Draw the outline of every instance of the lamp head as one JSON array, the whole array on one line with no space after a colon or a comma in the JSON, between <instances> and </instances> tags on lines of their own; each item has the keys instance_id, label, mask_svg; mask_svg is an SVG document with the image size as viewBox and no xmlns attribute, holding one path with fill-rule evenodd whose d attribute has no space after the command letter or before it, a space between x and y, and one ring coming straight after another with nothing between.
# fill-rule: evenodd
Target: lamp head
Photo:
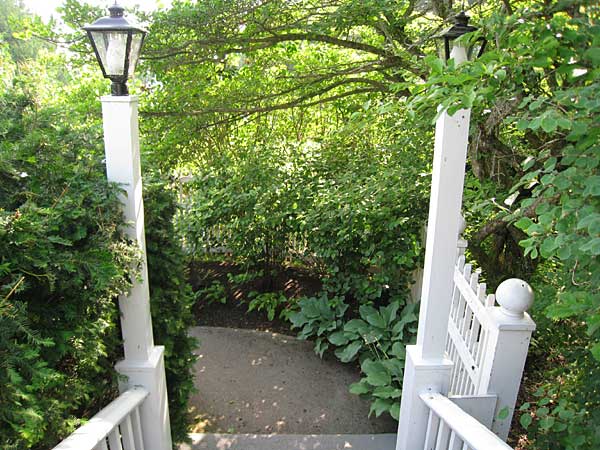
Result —
<instances>
[{"instance_id":1,"label":"lamp head","mask_svg":"<svg viewBox=\"0 0 600 450\"><path fill-rule=\"evenodd\" d=\"M443 52L441 56L446 60L450 59L453 45L455 45L455 40L465 34L476 31L478 28L469 24L469 17L463 10L459 14L454 17L454 24L450 27L446 29L439 35L437 37L443 40ZM475 44L470 45L467 49L467 58L471 59L474 53L478 58L484 52L487 41L483 38L479 38Z\"/></svg>"},{"instance_id":2,"label":"lamp head","mask_svg":"<svg viewBox=\"0 0 600 450\"><path fill-rule=\"evenodd\" d=\"M140 55L142 47L147 31L135 22L125 17L124 8L116 3L108 8L109 16L98 19L94 23L83 28L87 33L104 76L112 81L112 95L128 95L127 80L132 77Z\"/></svg>"}]
</instances>

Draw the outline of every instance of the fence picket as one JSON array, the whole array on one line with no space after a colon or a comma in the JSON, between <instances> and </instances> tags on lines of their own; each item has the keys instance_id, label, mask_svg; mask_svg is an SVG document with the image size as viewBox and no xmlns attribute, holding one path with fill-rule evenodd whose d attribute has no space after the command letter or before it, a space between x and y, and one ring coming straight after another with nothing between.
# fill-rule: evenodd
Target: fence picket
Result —
<instances>
[{"instance_id":1,"label":"fence picket","mask_svg":"<svg viewBox=\"0 0 600 450\"><path fill-rule=\"evenodd\" d=\"M121 443L120 435L118 427L116 427L109 433L108 438L110 450L123 450Z\"/></svg>"},{"instance_id":2,"label":"fence picket","mask_svg":"<svg viewBox=\"0 0 600 450\"><path fill-rule=\"evenodd\" d=\"M140 418L139 407L136 407L132 413L133 417L132 422L134 439L137 450L144 450L144 446L142 434L142 430Z\"/></svg>"},{"instance_id":3,"label":"fence picket","mask_svg":"<svg viewBox=\"0 0 600 450\"><path fill-rule=\"evenodd\" d=\"M136 450L133 434L131 419L129 414L120 426L121 433L124 450Z\"/></svg>"}]
</instances>

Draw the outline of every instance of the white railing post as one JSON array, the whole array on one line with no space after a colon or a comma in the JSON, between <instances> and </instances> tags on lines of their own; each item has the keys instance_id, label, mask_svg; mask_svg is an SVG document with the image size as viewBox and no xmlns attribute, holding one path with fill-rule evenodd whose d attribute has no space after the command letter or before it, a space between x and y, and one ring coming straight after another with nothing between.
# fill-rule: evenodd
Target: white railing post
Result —
<instances>
[{"instance_id":1,"label":"white railing post","mask_svg":"<svg viewBox=\"0 0 600 450\"><path fill-rule=\"evenodd\" d=\"M135 386L143 386L149 394L147 399L140 408L140 418L146 450L168 450L172 448L164 366L164 347L154 345L151 318L146 255L143 202L139 144L138 119L138 98L134 96L106 96L101 99L102 103L107 179L120 184L126 193L121 198L123 205L125 219L129 224L126 230L129 237L136 242L142 251L141 272L141 280L134 280L130 293L119 297L120 316L125 358L116 365L116 370L126 378L120 384L121 393Z\"/></svg>"},{"instance_id":2,"label":"white railing post","mask_svg":"<svg viewBox=\"0 0 600 450\"><path fill-rule=\"evenodd\" d=\"M501 307L488 307L490 322L490 326L487 343L481 369L480 385L478 390L478 394L496 394L498 399L491 429L503 440L507 439L518 393L532 333L535 329L535 324L526 312L533 302L534 296L532 289L526 282L518 279L509 279L500 284L496 292L496 300ZM503 419L499 417L501 411L507 409L508 414L502 414Z\"/></svg>"},{"instance_id":3,"label":"white railing post","mask_svg":"<svg viewBox=\"0 0 600 450\"><path fill-rule=\"evenodd\" d=\"M438 119L436 125L432 181L427 229L426 248L418 332L416 345L407 348L396 450L415 450L423 448L429 414L419 395L428 392L447 393L452 366L452 362L445 357L448 322L452 298L454 269L457 256L457 247L461 222L461 209L469 130L470 110L460 110L451 116L444 111ZM458 64L466 60L466 49L456 44L451 55Z\"/></svg>"}]
</instances>

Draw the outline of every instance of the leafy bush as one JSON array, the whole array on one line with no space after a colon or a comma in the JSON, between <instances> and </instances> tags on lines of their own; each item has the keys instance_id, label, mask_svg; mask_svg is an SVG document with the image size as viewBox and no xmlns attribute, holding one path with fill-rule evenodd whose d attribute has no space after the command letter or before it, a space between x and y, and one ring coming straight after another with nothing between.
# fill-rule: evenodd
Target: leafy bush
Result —
<instances>
[{"instance_id":1,"label":"leafy bush","mask_svg":"<svg viewBox=\"0 0 600 450\"><path fill-rule=\"evenodd\" d=\"M0 110L0 248L0 380L0 447L8 449L49 448L79 425L79 417L89 416L106 404L116 393L116 378L113 367L121 350L115 297L128 289L137 252L126 240L120 230L122 215L118 198L119 188L106 182L98 149L88 143L99 141L93 131L76 134L61 121L63 111L44 110L36 111L30 98L16 91L0 98L3 106Z\"/></svg>"},{"instance_id":2,"label":"leafy bush","mask_svg":"<svg viewBox=\"0 0 600 450\"><path fill-rule=\"evenodd\" d=\"M360 305L358 318L348 320L344 316L349 306L338 297L330 299L323 295L319 298L302 299L298 302L299 310L291 313L289 317L293 327L300 328L299 338L316 337L315 350L320 356L332 345L336 348L334 353L342 362L347 363L358 359L364 378L350 387L351 393L368 396L372 401L370 412L378 416L388 411L393 418L398 419L403 374L406 343L410 342L415 334L417 317L414 311L417 304L409 304L398 314L403 302L397 299L386 306L377 309L367 304Z\"/></svg>"},{"instance_id":3,"label":"leafy bush","mask_svg":"<svg viewBox=\"0 0 600 450\"><path fill-rule=\"evenodd\" d=\"M281 305L286 305L288 301L287 297L281 292L268 292L262 293L255 291L251 291L248 296L250 300L248 307L248 313L254 310L261 311L265 311L267 314L268 320L274 320L277 311Z\"/></svg>"},{"instance_id":4,"label":"leafy bush","mask_svg":"<svg viewBox=\"0 0 600 450\"><path fill-rule=\"evenodd\" d=\"M187 278L186 259L174 228L173 219L177 209L176 194L163 183L146 181L144 187L146 237L150 293L154 338L158 345L165 345L165 365L172 435L174 442L181 442L188 439L187 434L191 418L188 413L188 401L195 388L193 366L196 360L193 351L198 344L196 340L188 335L188 329L196 323L191 310L195 299Z\"/></svg>"},{"instance_id":5,"label":"leafy bush","mask_svg":"<svg viewBox=\"0 0 600 450\"><path fill-rule=\"evenodd\" d=\"M532 313L537 323L537 330L530 349L529 366L527 376L531 381L525 386L528 390L518 415L519 423L526 432L533 448L553 450L566 449L596 449L600 444L600 366L590 351L591 344L585 323L572 317L555 318L547 316L546 311L554 305L557 293L562 287L561 270L551 263L547 262L542 265L545 273L537 276L532 282L537 294Z\"/></svg>"},{"instance_id":6,"label":"leafy bush","mask_svg":"<svg viewBox=\"0 0 600 450\"><path fill-rule=\"evenodd\" d=\"M315 337L315 352L321 357L329 346L327 336L342 326L344 315L348 308L348 304L345 303L342 298L338 297L329 298L326 293L321 293L320 297L312 297L300 299L297 304L298 310L289 313L288 318L291 323L293 328L302 328L297 336L301 339L307 339L310 337Z\"/></svg>"},{"instance_id":7,"label":"leafy bush","mask_svg":"<svg viewBox=\"0 0 600 450\"><path fill-rule=\"evenodd\" d=\"M101 134L96 117L86 122L67 102L58 108L38 105L32 94L17 88L0 97L0 330L0 447L8 449L50 448L118 395L114 364L122 355L116 296L128 290L138 253L119 230L123 220L118 186L106 183ZM192 298L185 276L185 263L171 222L175 209L173 193L158 185L148 183L146 194L147 246L155 342L166 347L165 359L173 438L180 441L187 438L187 401L193 389L193 341L187 335L187 327L194 322L190 312ZM21 88L30 87L28 79L21 79ZM79 119L83 124L72 124Z\"/></svg>"}]
</instances>

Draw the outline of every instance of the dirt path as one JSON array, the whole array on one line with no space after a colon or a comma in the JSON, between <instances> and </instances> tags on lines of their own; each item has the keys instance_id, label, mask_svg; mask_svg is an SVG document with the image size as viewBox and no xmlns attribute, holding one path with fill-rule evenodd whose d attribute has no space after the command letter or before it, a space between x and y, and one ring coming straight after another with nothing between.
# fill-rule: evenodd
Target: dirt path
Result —
<instances>
[{"instance_id":1,"label":"dirt path","mask_svg":"<svg viewBox=\"0 0 600 450\"><path fill-rule=\"evenodd\" d=\"M356 434L396 432L397 423L388 416L368 419L369 403L348 392L349 385L360 378L357 368L339 362L334 358L320 359L313 351L311 343L297 340L296 338L270 332L214 327L194 327L190 333L200 339L201 344L197 352L199 359L196 365L196 383L199 393L192 398L191 403L198 417L195 432L317 434Z\"/></svg>"}]
</instances>

